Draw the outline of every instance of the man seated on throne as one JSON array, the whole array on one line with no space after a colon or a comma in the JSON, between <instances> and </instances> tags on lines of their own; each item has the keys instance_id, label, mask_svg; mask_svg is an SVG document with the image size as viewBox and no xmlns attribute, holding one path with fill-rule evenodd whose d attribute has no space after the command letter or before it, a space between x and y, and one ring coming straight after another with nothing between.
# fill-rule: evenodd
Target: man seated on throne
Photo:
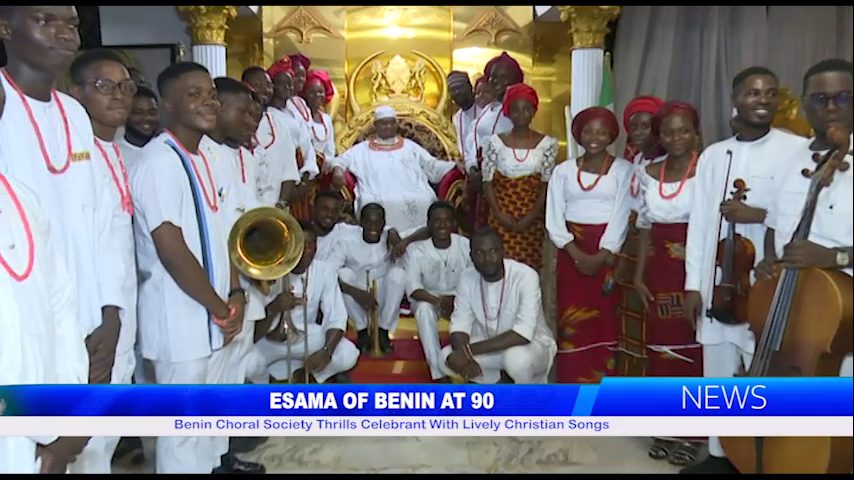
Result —
<instances>
[{"instance_id":1,"label":"man seated on throne","mask_svg":"<svg viewBox=\"0 0 854 480\"><path fill-rule=\"evenodd\" d=\"M416 143L399 135L397 114L392 106L383 105L376 108L374 124L377 135L352 147L336 158L326 160L333 169L333 185L339 189L344 183L344 170L349 171L357 180L355 192L355 211L359 212L364 204L377 203L384 207L388 226L397 230L403 235L409 234L424 226L429 207L437 198L431 183L436 184L455 166L454 162L437 159Z\"/></svg>"}]
</instances>

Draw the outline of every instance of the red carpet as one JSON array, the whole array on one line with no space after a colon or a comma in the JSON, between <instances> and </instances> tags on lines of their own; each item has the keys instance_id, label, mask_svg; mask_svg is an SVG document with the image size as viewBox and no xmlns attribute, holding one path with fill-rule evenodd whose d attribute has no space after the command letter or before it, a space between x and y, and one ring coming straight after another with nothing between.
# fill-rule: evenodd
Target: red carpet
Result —
<instances>
[{"instance_id":1,"label":"red carpet","mask_svg":"<svg viewBox=\"0 0 854 480\"><path fill-rule=\"evenodd\" d=\"M414 317L402 317L392 337L395 351L383 357L375 358L365 354L361 355L355 368L349 372L352 382L363 384L371 383L382 384L417 383L431 383L430 374L417 333ZM440 344L444 346L448 343L447 322L441 322L440 327ZM356 332L351 329L347 334L348 339L355 342Z\"/></svg>"}]
</instances>

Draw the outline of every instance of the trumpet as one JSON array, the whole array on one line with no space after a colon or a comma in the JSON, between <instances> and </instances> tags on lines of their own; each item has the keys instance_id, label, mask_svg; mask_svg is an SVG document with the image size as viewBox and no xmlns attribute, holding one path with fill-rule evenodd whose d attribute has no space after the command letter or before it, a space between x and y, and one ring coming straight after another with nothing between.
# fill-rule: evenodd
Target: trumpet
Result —
<instances>
[{"instance_id":1,"label":"trumpet","mask_svg":"<svg viewBox=\"0 0 854 480\"><path fill-rule=\"evenodd\" d=\"M379 305L378 305L374 307L368 312L368 320L371 343L369 353L370 357L381 357L385 355L381 347L379 337ZM369 292L373 299L378 303L378 284L375 278L372 282L370 276L370 270L366 274L366 283L369 288Z\"/></svg>"},{"instance_id":2,"label":"trumpet","mask_svg":"<svg viewBox=\"0 0 854 480\"><path fill-rule=\"evenodd\" d=\"M253 280L264 295L269 295L274 282L285 277L294 269L301 259L304 248L303 231L298 222L290 213L271 207L260 207L248 211L241 215L235 223L229 234L228 247L231 261L242 274ZM291 361L291 343L296 333L292 328L290 312L282 311L279 316L279 338L286 336L288 360L288 383L292 382ZM307 340L307 307L304 303L303 311L306 327L303 332L306 360L308 355ZM286 280L283 288L290 292L290 283Z\"/></svg>"}]
</instances>

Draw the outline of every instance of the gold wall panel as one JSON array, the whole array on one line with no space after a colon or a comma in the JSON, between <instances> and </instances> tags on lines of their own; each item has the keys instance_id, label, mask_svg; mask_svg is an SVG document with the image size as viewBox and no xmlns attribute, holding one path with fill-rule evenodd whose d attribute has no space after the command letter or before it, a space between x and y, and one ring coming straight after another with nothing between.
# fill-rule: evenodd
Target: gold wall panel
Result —
<instances>
[{"instance_id":1,"label":"gold wall panel","mask_svg":"<svg viewBox=\"0 0 854 480\"><path fill-rule=\"evenodd\" d=\"M389 68L389 62L397 55L407 60L410 74L419 55L429 58L426 64L438 66L443 75L454 69L468 72L473 82L480 76L486 61L505 50L518 60L525 74L525 81L537 89L540 97L540 107L534 122L535 129L558 138L562 147L561 160L565 155L566 138L564 108L569 102L570 78L570 41L565 22L534 22L533 6L317 6L311 8L341 38L331 38L315 32L310 43L299 43L299 35L292 32L276 32L276 28L297 6L262 6L261 11L264 67L283 54L303 53L312 59L312 66L328 70L335 84L337 96L328 110L335 120L336 137L340 138L347 123L357 115L359 109L371 103L371 75L361 74L352 82L351 77L363 62L373 56ZM490 35L489 30L470 32L472 26L489 14L510 21L511 27L497 35ZM422 102L429 107L438 108L444 92L438 91L443 82L437 81L432 73L426 79ZM457 108L448 97L442 116L449 120ZM348 92L348 82L353 84L355 92ZM398 60L398 68L405 69Z\"/></svg>"},{"instance_id":2,"label":"gold wall panel","mask_svg":"<svg viewBox=\"0 0 854 480\"><path fill-rule=\"evenodd\" d=\"M261 22L259 18L254 16L240 16L229 22L229 28L226 32L226 38L227 48L226 52L227 62L227 75L238 80L246 68L263 63L263 51L261 47Z\"/></svg>"}]
</instances>

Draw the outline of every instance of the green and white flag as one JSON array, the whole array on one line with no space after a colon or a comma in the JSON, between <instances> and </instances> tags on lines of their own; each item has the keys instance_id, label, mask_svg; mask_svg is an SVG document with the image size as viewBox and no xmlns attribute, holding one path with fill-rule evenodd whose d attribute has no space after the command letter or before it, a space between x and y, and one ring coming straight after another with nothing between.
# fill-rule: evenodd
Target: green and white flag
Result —
<instances>
[{"instance_id":1,"label":"green and white flag","mask_svg":"<svg viewBox=\"0 0 854 480\"><path fill-rule=\"evenodd\" d=\"M611 66L611 57L610 53L606 52L603 57L603 72L598 105L606 108L614 112L614 100L613 77Z\"/></svg>"}]
</instances>

